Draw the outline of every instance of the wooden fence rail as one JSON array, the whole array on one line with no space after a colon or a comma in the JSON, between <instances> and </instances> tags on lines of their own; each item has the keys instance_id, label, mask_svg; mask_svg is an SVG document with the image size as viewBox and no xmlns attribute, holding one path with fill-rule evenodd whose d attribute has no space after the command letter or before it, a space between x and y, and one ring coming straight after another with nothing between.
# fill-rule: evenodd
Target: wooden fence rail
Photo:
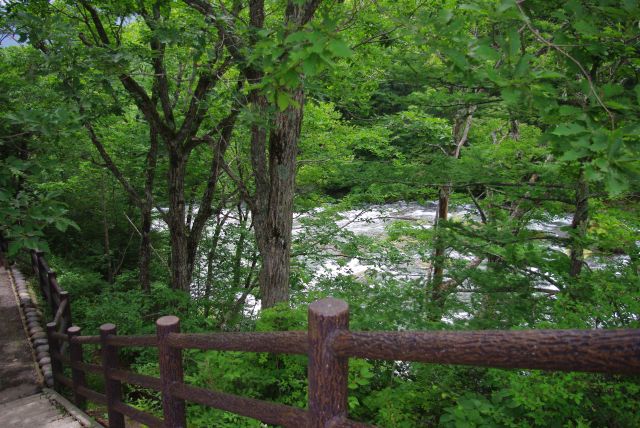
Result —
<instances>
[{"instance_id":1,"label":"wooden fence rail","mask_svg":"<svg viewBox=\"0 0 640 428\"><path fill-rule=\"evenodd\" d=\"M640 329L594 330L467 331L463 332L353 332L348 330L349 318L348 305L343 301L329 297L312 303L308 309L308 331L261 333L218 333L192 334L180 332L180 320L173 316L162 317L156 321L156 335L118 336L116 325L103 324L97 336L82 336L80 328L71 325L69 298L60 287L41 253L35 252L32 259L43 293L52 305L56 320L47 325L56 387L65 386L72 390L76 404L82 408L88 400L107 406L110 428L124 428L124 415L151 427L186 427L185 402L191 402L235 413L268 423L288 427L365 427L370 426L348 419L348 362L350 357L492 367L629 374L640 374ZM182 349L302 354L308 356L308 405L305 409L218 392L185 384L183 378ZM120 369L118 363L118 349L127 346L158 347L160 376L156 378ZM129 406L122 401L122 383L141 386L161 393L163 413L162 419ZM101 345L101 366L84 362L83 345ZM106 381L104 394L87 388L86 372L102 375ZM71 379L64 375L64 365L71 367Z\"/></svg>"},{"instance_id":2,"label":"wooden fence rail","mask_svg":"<svg viewBox=\"0 0 640 428\"><path fill-rule=\"evenodd\" d=\"M56 273L50 269L42 251L32 251L31 256L32 266L34 274L38 279L38 283L42 294L51 310L54 325L53 331L60 333L66 332L68 328L72 326L71 309L68 292L62 289L58 283Z\"/></svg>"}]
</instances>

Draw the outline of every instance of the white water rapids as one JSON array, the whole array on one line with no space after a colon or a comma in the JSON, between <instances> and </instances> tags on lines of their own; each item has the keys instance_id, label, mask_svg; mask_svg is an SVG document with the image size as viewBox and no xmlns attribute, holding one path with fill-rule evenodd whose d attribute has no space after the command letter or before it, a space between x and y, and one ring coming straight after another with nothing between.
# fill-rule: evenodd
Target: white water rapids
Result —
<instances>
[{"instance_id":1,"label":"white water rapids","mask_svg":"<svg viewBox=\"0 0 640 428\"><path fill-rule=\"evenodd\" d=\"M392 223L400 220L419 228L428 229L433 227L437 211L437 203L429 202L422 204L415 202L398 202L381 205L371 205L364 208L339 212L334 221L338 228L352 233L382 240L387 237L387 229ZM384 274L407 280L411 279L426 278L430 270L430 264L421 257L414 254L408 261L404 261L402 265L390 263L382 263L378 260L374 261L356 257L346 258L342 255L332 254L330 247L321 259L308 263L313 269L312 279L304 285L308 288L313 289L320 279L330 279L345 275L361 278L366 274ZM566 229L571 223L571 215L551 217L543 221L533 221L527 226L531 230L542 231L552 236L567 237ZM294 216L293 233L294 239L302 235L309 239L313 239L313 234L308 234L307 226L305 221L322 212L322 208L314 211ZM460 206L452 206L450 210L450 220L463 220L468 217L477 220L475 208L469 204ZM254 316L260 311L260 302L253 294L249 294L246 300L245 313L250 316ZM594 256L585 260L591 269L597 269L603 266L602 261ZM451 251L446 256L455 259L471 260L471 257ZM553 285L542 280L538 285L545 288L554 289ZM166 230L166 225L162 222L155 222L155 228ZM567 252L562 247L550 245L551 249ZM201 262L201 268L207 269L204 258ZM615 257L624 262L625 256ZM480 265L478 269L483 269L485 265ZM229 223L234 224L234 220L230 219Z\"/></svg>"}]
</instances>

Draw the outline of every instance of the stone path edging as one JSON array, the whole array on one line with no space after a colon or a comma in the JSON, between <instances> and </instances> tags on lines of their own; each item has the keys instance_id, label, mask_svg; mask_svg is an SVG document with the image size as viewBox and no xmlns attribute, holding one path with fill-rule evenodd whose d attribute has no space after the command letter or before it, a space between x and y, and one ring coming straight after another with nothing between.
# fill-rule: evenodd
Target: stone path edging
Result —
<instances>
[{"instance_id":1,"label":"stone path edging","mask_svg":"<svg viewBox=\"0 0 640 428\"><path fill-rule=\"evenodd\" d=\"M7 269L11 283L20 303L20 310L23 320L23 324L26 328L35 357L42 377L46 386L53 387L53 375L47 337L45 331L42 326L43 317L40 311L30 295L28 287L22 273L16 269L9 267Z\"/></svg>"}]
</instances>

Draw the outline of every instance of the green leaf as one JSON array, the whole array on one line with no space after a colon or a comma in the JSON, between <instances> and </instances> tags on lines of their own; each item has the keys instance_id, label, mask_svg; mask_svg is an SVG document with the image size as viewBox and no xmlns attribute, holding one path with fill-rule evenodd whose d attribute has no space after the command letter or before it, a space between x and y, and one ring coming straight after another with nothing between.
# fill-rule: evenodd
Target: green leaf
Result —
<instances>
[{"instance_id":1,"label":"green leaf","mask_svg":"<svg viewBox=\"0 0 640 428\"><path fill-rule=\"evenodd\" d=\"M466 4L462 4L457 7L462 10L467 10L479 12L486 12L486 9L484 9L478 5L476 4L468 3Z\"/></svg>"},{"instance_id":2,"label":"green leaf","mask_svg":"<svg viewBox=\"0 0 640 428\"><path fill-rule=\"evenodd\" d=\"M607 148L609 144L607 140L596 138L592 138L592 143L590 149L594 152L600 152Z\"/></svg>"},{"instance_id":3,"label":"green leaf","mask_svg":"<svg viewBox=\"0 0 640 428\"><path fill-rule=\"evenodd\" d=\"M515 105L520 103L521 99L521 91L516 88L510 87L506 87L501 89L501 95L504 101L508 104Z\"/></svg>"},{"instance_id":4,"label":"green leaf","mask_svg":"<svg viewBox=\"0 0 640 428\"><path fill-rule=\"evenodd\" d=\"M290 98L287 92L283 91L278 91L276 97L276 103L279 110L282 111L286 110L287 108L290 104Z\"/></svg>"},{"instance_id":5,"label":"green leaf","mask_svg":"<svg viewBox=\"0 0 640 428\"><path fill-rule=\"evenodd\" d=\"M343 40L339 39L334 39L329 42L329 48L332 53L336 56L341 57L349 57L352 55L352 51L349 47Z\"/></svg>"},{"instance_id":6,"label":"green leaf","mask_svg":"<svg viewBox=\"0 0 640 428\"><path fill-rule=\"evenodd\" d=\"M545 70L543 71L538 71L534 73L533 73L536 78L541 79L556 79L563 78L566 76L563 74L558 72Z\"/></svg>"},{"instance_id":7,"label":"green leaf","mask_svg":"<svg viewBox=\"0 0 640 428\"><path fill-rule=\"evenodd\" d=\"M440 24L446 25L447 24L452 20L453 16L453 11L450 9L445 8L441 10L438 16L438 20Z\"/></svg>"},{"instance_id":8,"label":"green leaf","mask_svg":"<svg viewBox=\"0 0 640 428\"><path fill-rule=\"evenodd\" d=\"M442 51L446 56L450 58L453 63L459 68L463 70L467 68L468 64L467 60L464 54L456 50L447 48Z\"/></svg>"},{"instance_id":9,"label":"green leaf","mask_svg":"<svg viewBox=\"0 0 640 428\"><path fill-rule=\"evenodd\" d=\"M597 181L601 179L602 179L602 173L595 169L592 164L587 164L584 169L585 177L587 180L592 181Z\"/></svg>"},{"instance_id":10,"label":"green leaf","mask_svg":"<svg viewBox=\"0 0 640 428\"><path fill-rule=\"evenodd\" d=\"M629 182L620 174L615 170L610 169L607 178L606 183L606 187L610 194L614 196L619 195L625 191L629 188Z\"/></svg>"},{"instance_id":11,"label":"green leaf","mask_svg":"<svg viewBox=\"0 0 640 428\"><path fill-rule=\"evenodd\" d=\"M508 52L510 57L515 58L519 54L521 47L521 41L519 32L515 29L512 29L509 33L509 52Z\"/></svg>"},{"instance_id":12,"label":"green leaf","mask_svg":"<svg viewBox=\"0 0 640 428\"><path fill-rule=\"evenodd\" d=\"M613 97L621 94L625 91L622 85L613 83L608 83L602 86L602 90L605 96L608 97Z\"/></svg>"},{"instance_id":13,"label":"green leaf","mask_svg":"<svg viewBox=\"0 0 640 428\"><path fill-rule=\"evenodd\" d=\"M623 147L623 142L622 138L615 138L611 143L608 148L608 156L610 159L614 159L619 157Z\"/></svg>"},{"instance_id":14,"label":"green leaf","mask_svg":"<svg viewBox=\"0 0 640 428\"><path fill-rule=\"evenodd\" d=\"M520 58L516 66L515 72L515 76L520 77L524 76L529 72L531 59L533 58L531 54L526 54L521 57Z\"/></svg>"},{"instance_id":15,"label":"green leaf","mask_svg":"<svg viewBox=\"0 0 640 428\"><path fill-rule=\"evenodd\" d=\"M515 0L502 0L502 1L498 7L496 8L497 12L502 13L511 8L514 8L516 5Z\"/></svg>"},{"instance_id":16,"label":"green leaf","mask_svg":"<svg viewBox=\"0 0 640 428\"><path fill-rule=\"evenodd\" d=\"M594 28L593 24L584 20L578 20L573 23L573 26L577 31L579 33L586 36L594 36L597 34L597 30L598 29Z\"/></svg>"},{"instance_id":17,"label":"green leaf","mask_svg":"<svg viewBox=\"0 0 640 428\"><path fill-rule=\"evenodd\" d=\"M305 75L310 76L316 75L320 71L324 68L324 63L320 57L316 53L311 53L308 57L303 60L302 65L302 69Z\"/></svg>"},{"instance_id":18,"label":"green leaf","mask_svg":"<svg viewBox=\"0 0 640 428\"><path fill-rule=\"evenodd\" d=\"M623 6L622 6L625 11L632 13L637 12L638 8L638 4L637 0L623 0Z\"/></svg>"},{"instance_id":19,"label":"green leaf","mask_svg":"<svg viewBox=\"0 0 640 428\"><path fill-rule=\"evenodd\" d=\"M485 70L487 78L499 86L503 86L507 84L509 82L503 76L499 74L497 70L492 66L488 66Z\"/></svg>"},{"instance_id":20,"label":"green leaf","mask_svg":"<svg viewBox=\"0 0 640 428\"><path fill-rule=\"evenodd\" d=\"M306 31L298 31L292 33L287 36L284 42L288 44L293 44L302 42L310 40L309 39L309 35L310 33Z\"/></svg>"},{"instance_id":21,"label":"green leaf","mask_svg":"<svg viewBox=\"0 0 640 428\"><path fill-rule=\"evenodd\" d=\"M583 127L575 123L571 123L567 124L558 125L551 134L561 136L575 135L588 131Z\"/></svg>"},{"instance_id":22,"label":"green leaf","mask_svg":"<svg viewBox=\"0 0 640 428\"><path fill-rule=\"evenodd\" d=\"M620 102L608 100L604 102L607 106L615 110L628 110L632 107L630 105L624 104Z\"/></svg>"},{"instance_id":23,"label":"green leaf","mask_svg":"<svg viewBox=\"0 0 640 428\"><path fill-rule=\"evenodd\" d=\"M572 106L566 105L562 105L558 110L559 115L565 117L570 116L574 116L574 117L579 115L582 114L582 109Z\"/></svg>"},{"instance_id":24,"label":"green leaf","mask_svg":"<svg viewBox=\"0 0 640 428\"><path fill-rule=\"evenodd\" d=\"M579 150L570 150L565 152L557 159L560 161L574 161L582 158L586 156L588 154L583 151Z\"/></svg>"},{"instance_id":25,"label":"green leaf","mask_svg":"<svg viewBox=\"0 0 640 428\"><path fill-rule=\"evenodd\" d=\"M496 61L500 58L500 54L494 49L487 44L483 43L474 49L473 54L476 57L480 59Z\"/></svg>"}]
</instances>

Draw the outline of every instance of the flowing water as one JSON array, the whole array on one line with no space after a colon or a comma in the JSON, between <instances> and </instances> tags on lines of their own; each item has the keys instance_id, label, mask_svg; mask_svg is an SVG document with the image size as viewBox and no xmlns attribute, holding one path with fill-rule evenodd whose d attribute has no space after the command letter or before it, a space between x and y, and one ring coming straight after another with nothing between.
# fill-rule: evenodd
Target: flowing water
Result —
<instances>
[{"instance_id":1,"label":"flowing water","mask_svg":"<svg viewBox=\"0 0 640 428\"><path fill-rule=\"evenodd\" d=\"M360 279L366 274L383 274L406 280L413 279L427 278L430 273L430 265L423 255L413 254L401 262L378 259L373 260L362 257L346 257L335 252L335 245L316 249L325 253L323 257L311 261L305 260L305 256L299 256L301 261L313 269L312 279L306 284L306 288L313 288L320 279L329 279L344 275L351 275ZM437 212L437 203L398 202L381 205L371 205L365 208L340 212L336 217L335 226L339 229L353 234L382 239L387 238L387 229L393 222L402 221L417 228L429 229L433 227ZM566 229L571 225L571 215L551 217L543 221L532 221L527 228L531 230L540 231L556 237L567 237ZM293 229L294 238L312 240L315 236L310 232L307 220L321 213L322 208L308 213L295 215ZM463 220L468 219L479 220L475 208L471 205L451 206L450 213L450 220ZM256 315L260 308L260 301L250 294L246 301L246 315ZM604 266L603 260L596 257L590 257L586 261L590 268L597 269ZM449 258L472 260L471 256L452 251L447 254ZM553 285L541 279L538 286L554 290ZM549 248L567 253L568 251L562 247L550 245ZM616 259L625 262L625 256L620 256ZM166 226L156 223L157 229ZM482 270L485 266L481 264L477 267ZM201 268L206 263L203 259ZM235 221L229 220L231 224Z\"/></svg>"},{"instance_id":2,"label":"flowing water","mask_svg":"<svg viewBox=\"0 0 640 428\"><path fill-rule=\"evenodd\" d=\"M387 229L393 222L403 221L423 229L432 229L437 213L437 202L429 202L422 204L415 202L397 202L383 205L372 205L364 209L346 211L339 213L340 220L335 223L339 226L357 235L382 238L387 237ZM430 266L418 257L413 256L413 262L403 266L383 265L356 258L346 260L339 258L328 258L321 264L315 267L317 276L325 276L334 277L340 275L351 275L360 276L367 272L374 272L387 273L408 279L419 277L427 277ZM567 232L563 229L571 225L571 215L552 217L546 221L538 221L530 223L529 230L542 231L554 237L567 237ZM449 215L449 220L479 219L473 206L469 205L452 206ZM298 217L294 224L294 235L303 231L304 227L300 220L308 215ZM469 256L452 251L447 256L455 259L473 259ZM597 263L594 259L588 263ZM553 249L562 250L561 246Z\"/></svg>"}]
</instances>

